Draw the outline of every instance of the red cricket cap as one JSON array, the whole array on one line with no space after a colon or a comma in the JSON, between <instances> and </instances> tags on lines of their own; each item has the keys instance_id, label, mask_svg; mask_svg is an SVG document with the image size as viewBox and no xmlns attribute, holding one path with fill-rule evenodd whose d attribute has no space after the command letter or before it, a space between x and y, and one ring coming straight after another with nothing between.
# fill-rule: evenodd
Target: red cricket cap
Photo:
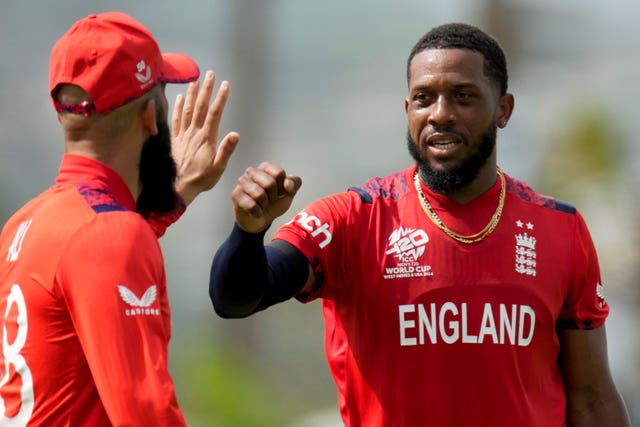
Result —
<instances>
[{"instance_id":1,"label":"red cricket cap","mask_svg":"<svg viewBox=\"0 0 640 427\"><path fill-rule=\"evenodd\" d=\"M51 51L49 77L49 88L55 110L88 115L95 112L105 114L147 93L158 83L185 83L197 80L200 74L199 69L195 61L187 55L179 53L162 53L153 36L143 25L128 15L118 12L107 12L96 15L91 15L78 21L56 42ZM84 102L78 105L60 103L54 98L55 90L62 84L77 85L90 95L92 102Z\"/></svg>"}]
</instances>

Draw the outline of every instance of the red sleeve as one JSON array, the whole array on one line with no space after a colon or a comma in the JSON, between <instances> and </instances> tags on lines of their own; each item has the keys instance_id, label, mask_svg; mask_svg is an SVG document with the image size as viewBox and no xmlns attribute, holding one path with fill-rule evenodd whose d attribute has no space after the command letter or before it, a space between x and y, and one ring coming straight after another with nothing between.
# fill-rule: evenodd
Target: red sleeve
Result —
<instances>
[{"instance_id":1,"label":"red sleeve","mask_svg":"<svg viewBox=\"0 0 640 427\"><path fill-rule=\"evenodd\" d=\"M147 220L149 224L158 238L163 236L167 228L178 220L186 210L186 205L182 197L178 194L179 205L176 209L170 212L160 215L152 214Z\"/></svg>"},{"instance_id":2,"label":"red sleeve","mask_svg":"<svg viewBox=\"0 0 640 427\"><path fill-rule=\"evenodd\" d=\"M78 337L104 407L113 425L160 426L184 426L185 421L176 401L174 386L167 367L168 343L170 336L170 314L162 256L156 237L149 226L139 215L129 212L113 212L97 215L94 220L80 229L65 250L57 275L57 283L66 302Z\"/></svg>"},{"instance_id":3,"label":"red sleeve","mask_svg":"<svg viewBox=\"0 0 640 427\"><path fill-rule=\"evenodd\" d=\"M355 242L347 233L354 232L355 211L360 203L360 199L355 192L347 192L322 198L310 204L276 232L274 239L287 241L303 253L314 271L317 280L311 292L298 294L296 298L305 303L319 297L330 299L334 288L340 283L345 283L342 279L346 274L344 261L352 249L351 244Z\"/></svg>"},{"instance_id":4,"label":"red sleeve","mask_svg":"<svg viewBox=\"0 0 640 427\"><path fill-rule=\"evenodd\" d=\"M560 325L565 328L578 329L594 329L599 327L604 323L609 311L609 307L604 298L603 288L596 250L583 217L577 211L575 229L573 253L573 269L572 281L568 296L560 316Z\"/></svg>"}]
</instances>

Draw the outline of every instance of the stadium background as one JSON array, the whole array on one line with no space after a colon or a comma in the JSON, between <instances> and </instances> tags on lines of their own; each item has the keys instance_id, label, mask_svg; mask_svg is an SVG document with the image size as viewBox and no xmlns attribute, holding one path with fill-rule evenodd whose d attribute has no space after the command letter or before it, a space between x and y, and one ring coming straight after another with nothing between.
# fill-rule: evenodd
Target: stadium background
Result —
<instances>
[{"instance_id":1,"label":"stadium background","mask_svg":"<svg viewBox=\"0 0 640 427\"><path fill-rule=\"evenodd\" d=\"M0 6L0 220L4 221L25 201L54 180L63 148L62 136L47 94L48 54L53 43L72 22L91 13L117 9L133 15L153 32L164 51L183 51L193 56L203 69L215 69L219 80L231 81L231 96L223 122L223 131L238 130L242 141L218 187L198 198L183 217L161 240L166 260L173 314L174 335L170 346L171 366L180 402L192 427L339 427L334 388L324 359L320 304L290 302L247 320L218 320L207 298L209 259L232 225L229 193L245 166L269 159L302 176L305 181L290 214L312 200L409 165L406 149L403 101L406 91L405 62L411 46L428 28L448 21L464 21L482 26L503 42L510 66L510 91L516 95L516 108L508 128L499 133L499 164L510 174L528 180L538 190L571 201L584 213L599 252L607 294L613 313L608 322L609 351L614 375L636 423L640 427L639 261L640 233L639 221L640 122L637 118L640 66L639 3L629 0L583 2L578 0L461 0L441 1L328 0L312 2L277 0L184 0L180 2L59 0L54 3L29 0L6 0ZM183 87L169 87L170 102Z\"/></svg>"}]
</instances>

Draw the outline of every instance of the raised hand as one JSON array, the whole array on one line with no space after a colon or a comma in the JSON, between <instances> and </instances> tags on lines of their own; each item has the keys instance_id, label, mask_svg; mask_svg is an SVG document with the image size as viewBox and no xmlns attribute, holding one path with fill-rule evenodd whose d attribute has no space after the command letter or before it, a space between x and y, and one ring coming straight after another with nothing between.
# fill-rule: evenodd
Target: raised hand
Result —
<instances>
[{"instance_id":1,"label":"raised hand","mask_svg":"<svg viewBox=\"0 0 640 427\"><path fill-rule=\"evenodd\" d=\"M199 193L211 189L220 179L239 140L239 135L235 132L230 132L217 144L219 128L222 115L229 93L229 84L226 80L221 83L213 103L209 105L215 81L215 74L211 71L207 71L200 91L198 81L189 84L186 96L178 95L174 106L171 123L172 154L176 162L178 175L176 182L176 190L188 206Z\"/></svg>"},{"instance_id":2,"label":"raised hand","mask_svg":"<svg viewBox=\"0 0 640 427\"><path fill-rule=\"evenodd\" d=\"M301 177L293 175L287 175L283 168L271 163L264 162L256 168L252 167L247 168L244 174L237 180L237 184L232 193L232 200L236 222L245 231L255 233L262 231L269 227L273 220L287 211L290 206L295 195L302 183Z\"/></svg>"}]
</instances>

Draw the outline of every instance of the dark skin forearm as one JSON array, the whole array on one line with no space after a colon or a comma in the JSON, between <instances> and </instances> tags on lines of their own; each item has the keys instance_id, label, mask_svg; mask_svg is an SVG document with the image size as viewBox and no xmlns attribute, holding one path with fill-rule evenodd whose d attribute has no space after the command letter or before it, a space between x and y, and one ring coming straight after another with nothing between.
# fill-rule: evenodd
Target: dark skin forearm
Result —
<instances>
[{"instance_id":1,"label":"dark skin forearm","mask_svg":"<svg viewBox=\"0 0 640 427\"><path fill-rule=\"evenodd\" d=\"M560 362L563 378L567 402L566 413L566 423L568 427L631 427L631 422L625 404L615 385L610 372L607 353L606 334L604 326L593 330L564 330L559 332L561 347Z\"/></svg>"},{"instance_id":2,"label":"dark skin forearm","mask_svg":"<svg viewBox=\"0 0 640 427\"><path fill-rule=\"evenodd\" d=\"M566 418L566 423L567 427L602 427L606 426L625 427L632 427L624 403L617 390L610 394L612 398L606 401L597 401L589 406L585 405L576 404L576 402L568 403Z\"/></svg>"}]
</instances>

